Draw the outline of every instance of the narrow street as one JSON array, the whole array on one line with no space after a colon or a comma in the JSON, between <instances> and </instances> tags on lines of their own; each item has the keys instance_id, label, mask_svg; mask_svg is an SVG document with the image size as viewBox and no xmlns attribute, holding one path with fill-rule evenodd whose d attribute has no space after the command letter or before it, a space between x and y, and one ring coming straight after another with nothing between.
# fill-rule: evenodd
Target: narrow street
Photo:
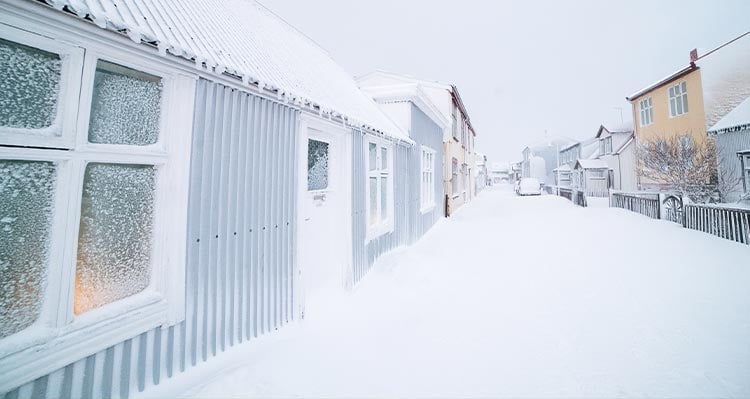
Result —
<instances>
[{"instance_id":1,"label":"narrow street","mask_svg":"<svg viewBox=\"0 0 750 399\"><path fill-rule=\"evenodd\" d=\"M396 251L380 259L371 274L353 291L307 300L308 318L268 337L257 339L146 392L149 396L228 397L387 397L520 397L721 396L750 397L750 247L617 209L577 207L556 196L517 197L506 187L487 189L473 202L439 224L411 248Z\"/></svg>"}]
</instances>

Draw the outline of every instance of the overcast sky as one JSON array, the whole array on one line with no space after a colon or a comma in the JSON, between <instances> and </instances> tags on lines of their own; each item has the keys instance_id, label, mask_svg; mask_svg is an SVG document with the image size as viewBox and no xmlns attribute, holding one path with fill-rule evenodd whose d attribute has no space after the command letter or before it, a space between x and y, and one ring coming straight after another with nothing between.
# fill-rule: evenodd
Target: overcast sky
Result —
<instances>
[{"instance_id":1,"label":"overcast sky","mask_svg":"<svg viewBox=\"0 0 750 399\"><path fill-rule=\"evenodd\" d=\"M363 1L341 0L261 0L262 3L324 47L343 67L356 76L378 69L457 85L477 133L477 150L486 153L492 162L520 160L523 146L544 139L544 131L577 139L592 138L600 124L620 123L620 107L625 121L632 119L632 110L624 97L686 65L692 48L711 48L750 29L750 0L689 1L679 0L580 1L392 0Z\"/></svg>"}]
</instances>

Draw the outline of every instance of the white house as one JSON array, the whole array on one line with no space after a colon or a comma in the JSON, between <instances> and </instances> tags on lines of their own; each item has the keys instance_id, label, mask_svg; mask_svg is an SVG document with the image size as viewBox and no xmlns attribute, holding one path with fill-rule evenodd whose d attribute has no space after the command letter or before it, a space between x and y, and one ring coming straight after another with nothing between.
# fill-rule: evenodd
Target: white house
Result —
<instances>
[{"instance_id":1,"label":"white house","mask_svg":"<svg viewBox=\"0 0 750 399\"><path fill-rule=\"evenodd\" d=\"M431 158L358 87L353 79L319 46L259 4L248 0L213 0L147 3L112 0L0 1L0 84L5 89L0 106L0 299L0 397L128 397L233 348L237 344L274 331L313 310L303 300L312 291L352 285L361 280L379 255L414 239L413 204L440 204L438 157ZM420 191L420 179L435 181L435 190Z\"/></svg>"},{"instance_id":2,"label":"white house","mask_svg":"<svg viewBox=\"0 0 750 399\"><path fill-rule=\"evenodd\" d=\"M452 121L450 125L443 130L443 168L445 198L443 207L448 215L459 208L465 203L471 201L474 195L475 173L474 167L475 157L474 142L476 133L471 123L467 109L461 98L457 86L418 79L410 76L381 71L374 71L356 79L361 87L384 87L417 84L439 111L443 118Z\"/></svg>"}]
</instances>

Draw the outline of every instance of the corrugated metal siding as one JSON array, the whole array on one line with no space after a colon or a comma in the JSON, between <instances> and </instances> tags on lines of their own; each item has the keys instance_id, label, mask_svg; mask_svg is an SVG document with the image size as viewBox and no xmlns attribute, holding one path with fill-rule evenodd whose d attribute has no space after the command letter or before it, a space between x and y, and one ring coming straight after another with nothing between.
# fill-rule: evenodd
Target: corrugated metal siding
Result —
<instances>
[{"instance_id":1,"label":"corrugated metal siding","mask_svg":"<svg viewBox=\"0 0 750 399\"><path fill-rule=\"evenodd\" d=\"M738 182L742 175L740 160L737 155L737 152L750 149L750 130L741 130L734 132L729 132L716 135L716 144L718 159L718 166L721 170L725 170L727 174L731 174ZM732 192L726 200L731 203L739 200L743 192L743 187L741 182Z\"/></svg>"},{"instance_id":2,"label":"corrugated metal siding","mask_svg":"<svg viewBox=\"0 0 750 399\"><path fill-rule=\"evenodd\" d=\"M298 112L292 108L208 81L198 81L194 125L188 229L186 308L186 321L166 329L157 328L115 345L5 394L5 398L66 398L127 397L211 357L239 343L275 329L294 318L292 303L296 208L296 176L295 159Z\"/></svg>"},{"instance_id":3,"label":"corrugated metal siding","mask_svg":"<svg viewBox=\"0 0 750 399\"><path fill-rule=\"evenodd\" d=\"M384 234L366 243L367 212L365 208L366 182L366 171L365 167L366 153L366 134L359 130L353 130L352 146L353 150L352 195L352 216L353 282L357 283L365 276L378 257L382 254L407 243L408 233L408 194L407 190L408 182L408 175L407 171L409 147L394 144L393 151L394 222L394 228L392 232Z\"/></svg>"},{"instance_id":4,"label":"corrugated metal siding","mask_svg":"<svg viewBox=\"0 0 750 399\"><path fill-rule=\"evenodd\" d=\"M409 185L410 229L409 245L416 241L433 226L436 221L442 218L443 212L442 204L444 196L443 173L442 129L416 106L411 103L411 125L410 136L417 144L410 149L409 169L410 179ZM430 211L421 214L421 146L426 146L435 151L434 158L434 173L435 207Z\"/></svg>"},{"instance_id":5,"label":"corrugated metal siding","mask_svg":"<svg viewBox=\"0 0 750 399\"><path fill-rule=\"evenodd\" d=\"M418 239L442 217L443 180L442 175L442 130L416 107L412 105L412 126L411 137L417 144L412 146L394 145L393 154L394 210L394 227L393 231L366 242L367 220L366 197L366 153L367 143L366 136L362 131L354 130L352 144L353 151L352 200L353 278L355 284L365 276L379 256L400 246L411 244ZM436 206L432 211L422 214L420 210L421 206L420 192L421 172L421 145L425 145L435 150L435 174Z\"/></svg>"}]
</instances>

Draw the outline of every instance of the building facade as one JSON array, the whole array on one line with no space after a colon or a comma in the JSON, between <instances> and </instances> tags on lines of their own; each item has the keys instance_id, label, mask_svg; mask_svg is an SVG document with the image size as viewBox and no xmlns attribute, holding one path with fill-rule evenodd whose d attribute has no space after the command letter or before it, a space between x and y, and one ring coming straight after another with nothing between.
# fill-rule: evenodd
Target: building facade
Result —
<instances>
[{"instance_id":1,"label":"building facade","mask_svg":"<svg viewBox=\"0 0 750 399\"><path fill-rule=\"evenodd\" d=\"M82 0L68 2L0 1L0 59L9 95L25 95L0 104L0 269L4 287L0 297L0 397L130 397L256 337L268 334L316 310L305 306L305 298L313 291L351 286L362 279L380 254L409 243L433 224L439 212L426 213L415 220L423 202L421 179L433 179L436 197L442 184L436 157L431 177L423 164L422 144L440 150L443 131L432 120L413 110L412 126L420 145L394 123L321 48L258 3L217 1L158 3L147 9L128 2ZM236 37L254 37L256 41L236 41Z\"/></svg>"},{"instance_id":2,"label":"building facade","mask_svg":"<svg viewBox=\"0 0 750 399\"><path fill-rule=\"evenodd\" d=\"M456 86L422 80L408 76L386 72L376 71L358 78L358 83L363 87L390 87L408 84L417 84L431 102L445 119L449 121L449 125L443 129L443 180L445 197L443 201L444 214L449 215L473 198L475 190L475 151L474 147L476 134L469 118L468 112L460 96Z\"/></svg>"}]
</instances>

